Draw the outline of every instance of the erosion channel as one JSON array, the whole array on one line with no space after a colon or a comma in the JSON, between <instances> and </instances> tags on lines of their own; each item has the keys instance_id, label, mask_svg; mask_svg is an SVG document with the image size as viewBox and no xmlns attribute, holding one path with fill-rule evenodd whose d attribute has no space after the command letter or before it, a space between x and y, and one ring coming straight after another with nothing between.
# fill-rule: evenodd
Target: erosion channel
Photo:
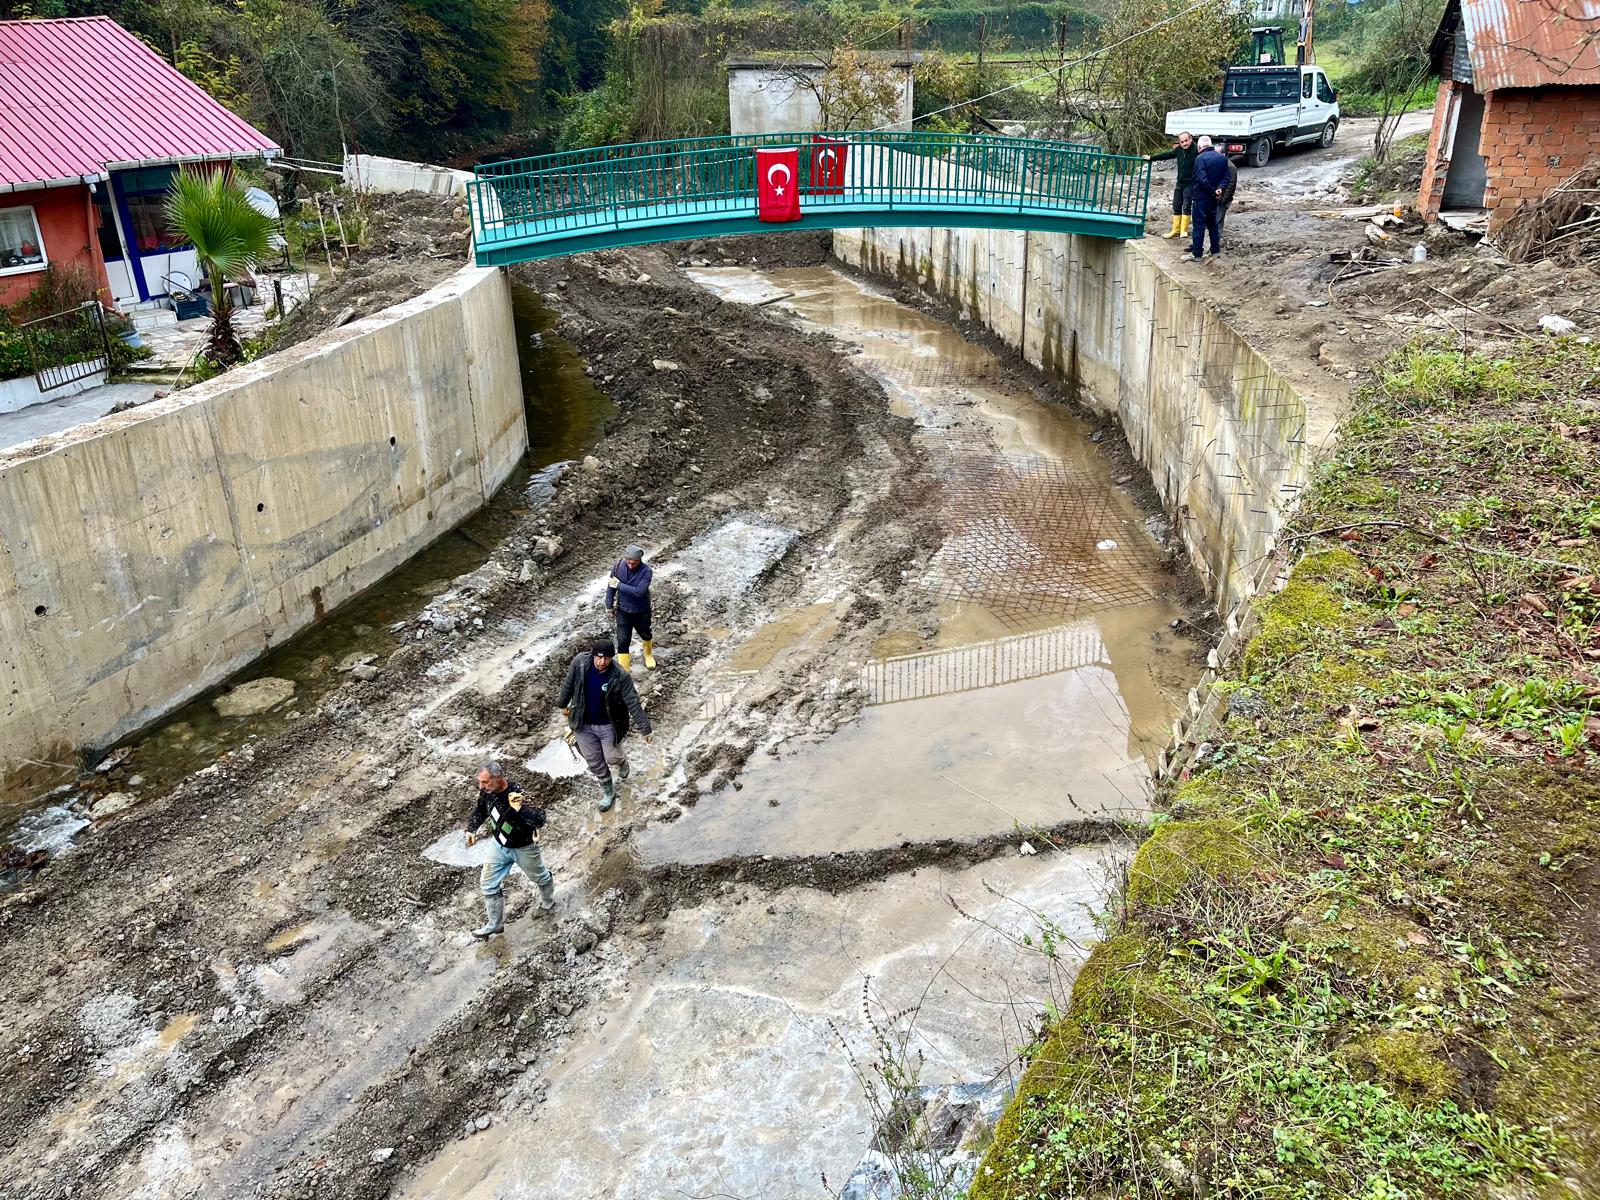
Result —
<instances>
[{"instance_id":1,"label":"erosion channel","mask_svg":"<svg viewBox=\"0 0 1600 1200\"><path fill-rule=\"evenodd\" d=\"M428 613L470 613L462 622L417 620L371 680L342 683L303 718L192 773L168 792L92 829L0 910L9 1081L0 1115L6 1196L817 1196L847 1184L868 1195L883 1104L869 1101L885 1051L921 1066L914 1088L962 1123L998 1109L1045 1004L1060 1004L1147 802L1151 767L1204 660L1193 583L1115 430L1089 426L1012 361L864 282L828 266L677 268L657 251L592 255L527 271L616 409L603 440L487 558L430 602ZM633 670L657 728L653 745L629 738L633 775L612 813L558 734L554 697L565 663L605 627L599 600L610 565L632 539L655 564L658 671ZM507 933L475 945L477 858L461 838L478 760L497 754L550 814L545 851L558 885L555 917L534 916L527 879L513 876Z\"/></svg>"}]
</instances>

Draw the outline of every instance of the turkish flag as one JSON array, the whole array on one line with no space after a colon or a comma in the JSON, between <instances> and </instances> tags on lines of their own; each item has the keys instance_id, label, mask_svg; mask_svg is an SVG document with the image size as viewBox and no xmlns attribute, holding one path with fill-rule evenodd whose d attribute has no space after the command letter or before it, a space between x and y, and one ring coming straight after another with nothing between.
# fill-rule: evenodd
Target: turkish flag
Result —
<instances>
[{"instance_id":1,"label":"turkish flag","mask_svg":"<svg viewBox=\"0 0 1600 1200\"><path fill-rule=\"evenodd\" d=\"M756 149L757 183L757 207L759 220L769 222L787 222L801 219L798 176L799 154L798 146L774 149Z\"/></svg>"},{"instance_id":2,"label":"turkish flag","mask_svg":"<svg viewBox=\"0 0 1600 1200\"><path fill-rule=\"evenodd\" d=\"M813 136L811 143L811 185L808 192L818 195L842 195L844 191L845 173L848 145L845 141L819 136Z\"/></svg>"}]
</instances>

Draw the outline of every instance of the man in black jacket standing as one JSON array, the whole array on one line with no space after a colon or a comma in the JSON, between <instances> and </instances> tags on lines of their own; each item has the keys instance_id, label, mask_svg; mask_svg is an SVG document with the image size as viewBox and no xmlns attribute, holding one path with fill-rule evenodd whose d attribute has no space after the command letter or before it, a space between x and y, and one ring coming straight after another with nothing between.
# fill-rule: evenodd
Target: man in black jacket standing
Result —
<instances>
[{"instance_id":1,"label":"man in black jacket standing","mask_svg":"<svg viewBox=\"0 0 1600 1200\"><path fill-rule=\"evenodd\" d=\"M483 865L480 878L487 919L483 926L471 932L474 938L485 939L504 930L503 882L514 866L518 866L540 888L541 898L537 913L546 914L555 908L553 878L542 857L538 831L544 822L544 813L526 800L516 784L508 780L498 762L483 763L478 772L478 799L468 825L466 841L469 847L482 837L492 837L495 843L490 860Z\"/></svg>"},{"instance_id":2,"label":"man in black jacket standing","mask_svg":"<svg viewBox=\"0 0 1600 1200\"><path fill-rule=\"evenodd\" d=\"M649 744L653 729L630 675L616 661L615 643L604 638L572 660L558 699L574 741L603 792L599 810L606 813L616 801L615 787L610 768L616 766L619 777L627 779L630 769L621 744L628 731L630 716Z\"/></svg>"},{"instance_id":3,"label":"man in black jacket standing","mask_svg":"<svg viewBox=\"0 0 1600 1200\"><path fill-rule=\"evenodd\" d=\"M1179 134L1176 145L1167 151L1158 154L1145 156L1146 161L1154 162L1173 160L1176 165L1176 180L1173 196L1173 213L1171 229L1162 237L1173 240L1190 232L1191 208L1191 194L1196 160L1200 151L1191 133L1184 131Z\"/></svg>"},{"instance_id":4,"label":"man in black jacket standing","mask_svg":"<svg viewBox=\"0 0 1600 1200\"><path fill-rule=\"evenodd\" d=\"M1201 152L1196 161L1193 189L1193 222L1191 246L1187 259L1199 262L1204 258L1204 246L1208 233L1213 257L1220 253L1221 245L1219 222L1222 199L1229 181L1228 158L1213 148L1209 137L1201 137L1200 142Z\"/></svg>"}]
</instances>

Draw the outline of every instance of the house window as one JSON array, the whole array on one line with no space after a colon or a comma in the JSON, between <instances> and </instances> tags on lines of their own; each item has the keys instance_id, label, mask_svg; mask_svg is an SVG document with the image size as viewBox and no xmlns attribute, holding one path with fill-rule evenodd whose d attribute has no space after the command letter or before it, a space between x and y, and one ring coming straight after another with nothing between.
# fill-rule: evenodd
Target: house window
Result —
<instances>
[{"instance_id":1,"label":"house window","mask_svg":"<svg viewBox=\"0 0 1600 1200\"><path fill-rule=\"evenodd\" d=\"M0 275L14 274L37 270L47 266L47 259L34 208L30 205L0 209Z\"/></svg>"},{"instance_id":2,"label":"house window","mask_svg":"<svg viewBox=\"0 0 1600 1200\"><path fill-rule=\"evenodd\" d=\"M123 259L124 252L119 239L115 216L113 212L109 187L102 185L97 189L96 202L98 225L98 238L102 255L105 261L113 262Z\"/></svg>"},{"instance_id":3,"label":"house window","mask_svg":"<svg viewBox=\"0 0 1600 1200\"><path fill-rule=\"evenodd\" d=\"M128 171L119 176L119 187L126 201L130 225L127 232L133 250L141 256L145 256L188 247L182 233L168 228L165 212L166 199L175 170L169 166Z\"/></svg>"}]
</instances>

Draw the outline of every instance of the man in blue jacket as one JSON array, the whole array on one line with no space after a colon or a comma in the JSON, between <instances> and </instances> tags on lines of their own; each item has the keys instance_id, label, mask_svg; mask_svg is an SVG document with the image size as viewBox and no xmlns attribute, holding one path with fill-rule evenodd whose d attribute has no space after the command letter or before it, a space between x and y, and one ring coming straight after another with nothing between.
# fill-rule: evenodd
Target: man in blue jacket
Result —
<instances>
[{"instance_id":1,"label":"man in blue jacket","mask_svg":"<svg viewBox=\"0 0 1600 1200\"><path fill-rule=\"evenodd\" d=\"M1201 152L1196 160L1193 190L1193 224L1191 245L1187 260L1200 262L1204 257L1205 240L1209 231L1212 257L1220 254L1221 244L1219 222L1222 200L1229 181L1228 158L1213 147L1211 138L1202 136L1199 141Z\"/></svg>"},{"instance_id":2,"label":"man in blue jacket","mask_svg":"<svg viewBox=\"0 0 1600 1200\"><path fill-rule=\"evenodd\" d=\"M599 811L609 811L617 799L611 769L614 765L624 781L631 771L622 743L632 724L637 726L647 744L652 740L652 725L629 674L621 668L610 639L597 640L589 651L579 652L570 663L557 703L569 725L570 737L603 791Z\"/></svg>"},{"instance_id":3,"label":"man in blue jacket","mask_svg":"<svg viewBox=\"0 0 1600 1200\"><path fill-rule=\"evenodd\" d=\"M653 574L651 567L643 562L643 548L636 544L630 544L614 568L606 591L606 607L615 616L617 660L625 672L631 669L631 643L635 629L641 637L646 669L654 669L656 665L653 653L650 590Z\"/></svg>"}]
</instances>

